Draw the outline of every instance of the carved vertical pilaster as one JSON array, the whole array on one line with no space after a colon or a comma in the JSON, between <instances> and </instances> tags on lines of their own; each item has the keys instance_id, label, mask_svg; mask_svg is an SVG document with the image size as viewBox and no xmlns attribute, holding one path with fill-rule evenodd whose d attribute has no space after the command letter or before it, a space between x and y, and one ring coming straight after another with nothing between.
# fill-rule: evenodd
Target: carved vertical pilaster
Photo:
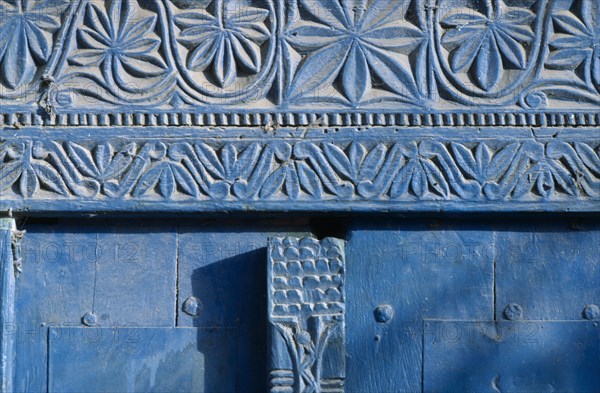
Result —
<instances>
[{"instance_id":1,"label":"carved vertical pilaster","mask_svg":"<svg viewBox=\"0 0 600 393\"><path fill-rule=\"evenodd\" d=\"M24 232L17 231L14 219L10 218L0 218L0 335L0 392L13 392L13 384L14 346L15 319L14 317L15 289L15 280L17 275L21 270L20 247L20 241Z\"/></svg>"},{"instance_id":2,"label":"carved vertical pilaster","mask_svg":"<svg viewBox=\"0 0 600 393\"><path fill-rule=\"evenodd\" d=\"M268 261L270 352L269 386L272 393L344 392L345 375L345 306L344 283L344 241L327 237L321 241L311 238L287 238L271 238L269 242Z\"/></svg>"}]
</instances>

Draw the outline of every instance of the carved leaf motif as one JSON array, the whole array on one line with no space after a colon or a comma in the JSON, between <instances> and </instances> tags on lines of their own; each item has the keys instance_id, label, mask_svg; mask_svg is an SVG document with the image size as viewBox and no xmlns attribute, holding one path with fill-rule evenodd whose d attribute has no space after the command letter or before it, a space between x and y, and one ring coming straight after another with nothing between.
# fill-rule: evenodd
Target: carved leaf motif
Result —
<instances>
[{"instance_id":1,"label":"carved leaf motif","mask_svg":"<svg viewBox=\"0 0 600 393\"><path fill-rule=\"evenodd\" d=\"M62 195L68 195L69 192L65 183L58 171L47 163L43 162L36 162L31 164L32 172L29 168L23 173L27 172L30 177L32 174L39 179L40 183L55 193ZM28 188L28 192L27 196L31 197L38 187L34 188Z\"/></svg>"},{"instance_id":2,"label":"carved leaf motif","mask_svg":"<svg viewBox=\"0 0 600 393\"><path fill-rule=\"evenodd\" d=\"M429 160L422 159L421 162L423 169L426 174L428 183L431 187L436 192L442 196L447 198L449 196L450 192L448 183L444 176L438 167Z\"/></svg>"},{"instance_id":3,"label":"carved leaf motif","mask_svg":"<svg viewBox=\"0 0 600 393\"><path fill-rule=\"evenodd\" d=\"M550 46L553 50L550 54L546 64L551 68L559 69L574 70L582 64L584 69L583 79L589 84L600 86L600 51L597 46L600 41L600 6L596 0L582 0L578 16L570 11L563 10L556 12L553 16L556 33L550 42Z\"/></svg>"},{"instance_id":4,"label":"carved leaf motif","mask_svg":"<svg viewBox=\"0 0 600 393\"><path fill-rule=\"evenodd\" d=\"M0 190L3 191L12 186L19 178L22 172L22 166L20 161L12 161L2 166L2 170L0 172Z\"/></svg>"},{"instance_id":5,"label":"carved leaf motif","mask_svg":"<svg viewBox=\"0 0 600 393\"><path fill-rule=\"evenodd\" d=\"M302 188L311 196L316 199L320 199L324 191L322 186L321 181L317 175L305 162L301 161L297 162L298 171L298 175Z\"/></svg>"},{"instance_id":6,"label":"carved leaf motif","mask_svg":"<svg viewBox=\"0 0 600 393\"><path fill-rule=\"evenodd\" d=\"M0 61L0 75L2 80L9 88L13 89L30 82L38 66L45 65L50 56L51 48L51 36L60 28L59 17L69 3L65 0L58 0L51 2L45 0L41 1L33 0L26 1L18 0L12 2L5 2L0 9Z\"/></svg>"},{"instance_id":7,"label":"carved leaf motif","mask_svg":"<svg viewBox=\"0 0 600 393\"><path fill-rule=\"evenodd\" d=\"M594 152L592 148L586 144L582 143L575 143L575 149L581 159L589 169L600 175L600 158L598 154Z\"/></svg>"},{"instance_id":8,"label":"carved leaf motif","mask_svg":"<svg viewBox=\"0 0 600 393\"><path fill-rule=\"evenodd\" d=\"M99 143L96 147L70 142L52 142L34 141L0 144L0 191L30 198L40 196L40 192L49 192L67 197L87 198L102 191L102 198L173 198L185 195L198 198L201 191L213 200L223 198L277 200L283 199L324 201L327 194L351 200L407 199L441 197L446 199L475 200L483 197L493 200L512 198L596 198L600 193L600 159L596 142L552 142L544 144L534 140L517 141L504 145L498 140L487 142L380 142L375 145L366 142L338 143L330 141L319 144L304 141L292 146L286 141L264 143L226 142L175 143L168 148L163 143L149 142L138 149L135 143L124 144L116 151L109 142Z\"/></svg>"},{"instance_id":9,"label":"carved leaf motif","mask_svg":"<svg viewBox=\"0 0 600 393\"><path fill-rule=\"evenodd\" d=\"M132 162L135 149L135 143L130 143L126 145L119 151L115 154L114 150L110 144L106 142L100 144L94 149L93 154L87 149L80 145L70 142L67 145L67 151L69 156L73 161L76 167L81 171L83 175L97 179L102 183L118 178L128 169Z\"/></svg>"},{"instance_id":10,"label":"carved leaf motif","mask_svg":"<svg viewBox=\"0 0 600 393\"><path fill-rule=\"evenodd\" d=\"M415 80L410 67L400 55L400 51L405 55L409 54L425 40L425 34L418 28L402 19L401 2L376 1L358 6L358 8L366 8L362 14L355 12L354 4L333 2L318 2L300 1L301 7L317 21L300 21L286 32L286 41L298 51L306 55L306 59L302 62L287 92L287 99L291 102L304 97L316 90L330 86L339 76L344 96L354 107L363 102L373 87L373 74L377 75L390 91L404 97L413 97L417 95Z\"/></svg>"},{"instance_id":11,"label":"carved leaf motif","mask_svg":"<svg viewBox=\"0 0 600 393\"><path fill-rule=\"evenodd\" d=\"M519 148L519 143L515 142L503 148L498 152L494 155L486 171L486 179L489 181L495 181L499 179L506 171L512 162Z\"/></svg>"},{"instance_id":12,"label":"carved leaf motif","mask_svg":"<svg viewBox=\"0 0 600 393\"><path fill-rule=\"evenodd\" d=\"M352 165L350 161L344 152L341 148L331 143L324 143L323 146L323 150L327 157L329 161L336 170L344 176L349 179L355 179L356 170L353 170Z\"/></svg>"},{"instance_id":13,"label":"carved leaf motif","mask_svg":"<svg viewBox=\"0 0 600 393\"><path fill-rule=\"evenodd\" d=\"M11 152L9 154L14 160L2 166L0 173L0 190L8 188L18 182L18 189L22 197L29 198L33 197L43 187L50 191L60 195L67 196L69 192L62 175L50 164L42 160L37 160L32 157L32 143L28 142L10 148Z\"/></svg>"},{"instance_id":14,"label":"carved leaf motif","mask_svg":"<svg viewBox=\"0 0 600 393\"><path fill-rule=\"evenodd\" d=\"M217 178L222 179L225 177L225 170L218 157L214 148L204 143L200 143L195 145L195 149L201 161L204 166L211 174Z\"/></svg>"},{"instance_id":15,"label":"carved leaf motif","mask_svg":"<svg viewBox=\"0 0 600 393\"><path fill-rule=\"evenodd\" d=\"M376 178L377 173L385 161L385 157L387 150L386 146L383 144L379 144L371 150L365 159L362 165L358 176L360 180L372 180Z\"/></svg>"},{"instance_id":16,"label":"carved leaf motif","mask_svg":"<svg viewBox=\"0 0 600 393\"><path fill-rule=\"evenodd\" d=\"M79 50L69 57L69 64L84 67L100 67L105 81L110 84L115 83L124 90L129 91L128 82L128 76L139 78L154 77L165 74L167 66L158 53L160 42L154 34L157 18L155 14L141 19L136 14L136 6L131 4L131 0L111 0L108 10L105 11L92 2L87 7L84 27L77 32L77 38Z\"/></svg>"},{"instance_id":17,"label":"carved leaf motif","mask_svg":"<svg viewBox=\"0 0 600 393\"><path fill-rule=\"evenodd\" d=\"M441 42L453 51L450 63L452 71L456 73L471 71L475 81L482 89L489 91L496 86L502 77L505 63L516 69L525 69L527 62L527 56L524 46L533 40L533 32L530 25L536 16L529 10L524 8L507 8L500 5L487 16L472 10L467 11L461 10L452 13L442 21L442 25L449 28L442 38Z\"/></svg>"},{"instance_id":18,"label":"carved leaf motif","mask_svg":"<svg viewBox=\"0 0 600 393\"><path fill-rule=\"evenodd\" d=\"M474 179L477 180L480 185L484 184L486 180L486 171L491 159L491 155L490 151L486 145L482 143L478 144L475 150L475 155L474 157L472 151L461 144L457 143L451 143L451 147L459 167Z\"/></svg>"},{"instance_id":19,"label":"carved leaf motif","mask_svg":"<svg viewBox=\"0 0 600 393\"><path fill-rule=\"evenodd\" d=\"M269 16L269 11L255 7L238 7L225 5L223 10L219 10L215 16L203 9L197 11L184 13L176 16L174 21L182 30L178 38L180 43L190 48L187 60L187 67L192 70L202 72L208 70L212 64L212 74L220 87L225 88L233 84L240 75L240 71L255 74L259 72L262 67L261 45L271 36L265 22ZM219 3L215 7L222 7Z\"/></svg>"},{"instance_id":20,"label":"carved leaf motif","mask_svg":"<svg viewBox=\"0 0 600 393\"><path fill-rule=\"evenodd\" d=\"M175 192L178 185L185 194L195 197L199 195L198 187L191 175L181 164L168 162L159 162L142 175L137 186L131 194L135 197L140 197L148 193L153 190L158 186L158 190L161 196L165 198L171 198Z\"/></svg>"},{"instance_id":21,"label":"carved leaf motif","mask_svg":"<svg viewBox=\"0 0 600 393\"><path fill-rule=\"evenodd\" d=\"M268 198L274 195L280 191L286 179L287 172L286 168L282 166L275 171L268 177L263 186L260 192L260 198Z\"/></svg>"}]
</instances>

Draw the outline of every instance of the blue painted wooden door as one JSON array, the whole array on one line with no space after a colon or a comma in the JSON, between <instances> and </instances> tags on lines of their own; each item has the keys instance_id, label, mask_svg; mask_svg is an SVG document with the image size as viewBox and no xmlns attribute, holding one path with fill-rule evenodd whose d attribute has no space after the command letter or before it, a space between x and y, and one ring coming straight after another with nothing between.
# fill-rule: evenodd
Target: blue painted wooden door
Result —
<instances>
[{"instance_id":1,"label":"blue painted wooden door","mask_svg":"<svg viewBox=\"0 0 600 393\"><path fill-rule=\"evenodd\" d=\"M16 288L15 357L14 392L257 392L266 390L267 323L266 304L266 254L267 238L277 233L301 234L307 229L302 225L260 224L245 222L228 224L177 225L155 222L128 224L119 220L102 223L79 222L29 223L23 245L23 273L19 275Z\"/></svg>"},{"instance_id":2,"label":"blue painted wooden door","mask_svg":"<svg viewBox=\"0 0 600 393\"><path fill-rule=\"evenodd\" d=\"M600 226L594 221L539 220L519 221L464 220L348 219L310 226L308 221L292 218L281 221L141 221L32 220L24 225L27 231L22 242L22 272L16 280L15 324L10 326L15 337L14 392L306 392L315 376L300 373L296 382L294 374L299 366L280 358L291 354L272 327L286 326L285 315L301 315L301 308L312 303L305 291L297 301L280 300L281 289L294 287L291 261L281 272L279 259L309 258L289 256L289 244L279 257L267 252L268 238L275 236L302 236L315 232L345 237L345 263L334 269L344 276L345 293L325 304L341 304L345 311L345 331L322 352L322 379L316 382L320 392L596 392L600 390L600 335L597 306L600 302ZM314 338L310 320L305 327L308 341ZM298 329L290 338L296 344L303 341ZM298 288L322 288L305 280ZM320 279L336 280L326 269ZM318 255L310 269L319 269ZM312 277L306 269L302 277Z\"/></svg>"}]
</instances>

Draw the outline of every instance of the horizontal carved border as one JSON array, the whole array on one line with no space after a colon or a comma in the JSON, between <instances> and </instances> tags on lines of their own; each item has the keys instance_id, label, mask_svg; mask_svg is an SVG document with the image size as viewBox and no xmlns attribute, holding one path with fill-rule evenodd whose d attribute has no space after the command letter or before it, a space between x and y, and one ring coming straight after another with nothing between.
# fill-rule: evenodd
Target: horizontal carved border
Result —
<instances>
[{"instance_id":1,"label":"horizontal carved border","mask_svg":"<svg viewBox=\"0 0 600 393\"><path fill-rule=\"evenodd\" d=\"M424 128L415 129L373 128L253 128L162 128L158 127L101 129L82 127L76 130L34 128L6 131L0 145L0 208L18 211L157 211L161 210L198 212L225 211L336 211L350 212L477 211L600 211L600 136L598 128L563 129L549 128L530 129Z\"/></svg>"},{"instance_id":2,"label":"horizontal carved border","mask_svg":"<svg viewBox=\"0 0 600 393\"><path fill-rule=\"evenodd\" d=\"M185 112L121 113L117 112L103 113L69 113L48 115L44 113L22 113L0 114L0 127L19 128L26 126L55 126L68 127L91 126L101 127L122 126L224 126L238 127L259 126L270 128L297 126L316 127L380 126L403 127L431 127L435 126L454 127L472 126L519 127L600 127L600 111L591 113L571 111L572 112L540 113L533 112L487 113L379 113L374 112L334 113L325 112L289 113L201 113Z\"/></svg>"}]
</instances>

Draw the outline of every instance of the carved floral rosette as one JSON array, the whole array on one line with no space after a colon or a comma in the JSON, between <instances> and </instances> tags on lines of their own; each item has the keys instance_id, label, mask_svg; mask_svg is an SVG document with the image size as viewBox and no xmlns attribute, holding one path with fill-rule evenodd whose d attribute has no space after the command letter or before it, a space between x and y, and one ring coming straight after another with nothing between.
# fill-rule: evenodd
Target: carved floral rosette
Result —
<instances>
[{"instance_id":1,"label":"carved floral rosette","mask_svg":"<svg viewBox=\"0 0 600 393\"><path fill-rule=\"evenodd\" d=\"M344 242L330 237L321 241L310 238L274 238L269 241L268 257L269 261L269 320L271 325L270 336L270 392L343 392L345 375L344 316Z\"/></svg>"}]
</instances>

